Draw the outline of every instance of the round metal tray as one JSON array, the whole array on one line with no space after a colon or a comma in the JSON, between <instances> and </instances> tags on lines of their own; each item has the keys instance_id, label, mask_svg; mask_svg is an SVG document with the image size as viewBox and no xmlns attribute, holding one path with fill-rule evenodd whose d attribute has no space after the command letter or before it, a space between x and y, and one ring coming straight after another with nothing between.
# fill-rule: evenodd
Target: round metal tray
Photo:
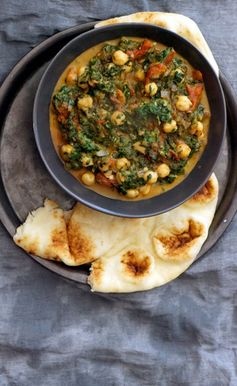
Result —
<instances>
[{"instance_id":1,"label":"round metal tray","mask_svg":"<svg viewBox=\"0 0 237 386\"><path fill-rule=\"evenodd\" d=\"M52 58L69 40L80 34L93 28L95 23L87 23L61 32L47 39L32 50L15 66L2 85L0 91L0 168L1 172L0 179L0 219L12 237L15 229L26 217L30 211L42 205L43 201L46 197L57 201L62 208L67 209L72 207L74 202L52 179L45 168L38 153L33 136L32 111L35 93L41 76ZM232 219L237 209L237 156L237 133L235 126L237 119L237 105L236 98L225 77L220 77L226 100L228 119L228 129L220 156L215 169L220 185L219 203L210 229L208 238L201 251L198 258L204 255L215 243L223 233ZM74 268L53 262L44 260L35 256L30 256L45 267L66 278L82 283L86 283L88 274L88 267L83 266Z\"/></svg>"}]
</instances>

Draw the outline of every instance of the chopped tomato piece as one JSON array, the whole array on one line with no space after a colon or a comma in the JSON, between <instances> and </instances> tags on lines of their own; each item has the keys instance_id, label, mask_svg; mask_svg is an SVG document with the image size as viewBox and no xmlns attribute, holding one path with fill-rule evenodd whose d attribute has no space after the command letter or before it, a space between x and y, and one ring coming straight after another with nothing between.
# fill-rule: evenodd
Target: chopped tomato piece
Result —
<instances>
[{"instance_id":1,"label":"chopped tomato piece","mask_svg":"<svg viewBox=\"0 0 237 386\"><path fill-rule=\"evenodd\" d=\"M59 107L57 108L59 109L57 109L60 114L61 115L65 117L66 118L69 116L70 112L68 108L69 107L66 107L62 105Z\"/></svg>"},{"instance_id":2,"label":"chopped tomato piece","mask_svg":"<svg viewBox=\"0 0 237 386\"><path fill-rule=\"evenodd\" d=\"M164 64L168 65L173 59L176 53L174 50L170 52L167 56L164 61Z\"/></svg>"},{"instance_id":3,"label":"chopped tomato piece","mask_svg":"<svg viewBox=\"0 0 237 386\"><path fill-rule=\"evenodd\" d=\"M129 88L131 96L134 96L135 95L135 91L134 88L130 87Z\"/></svg>"},{"instance_id":4,"label":"chopped tomato piece","mask_svg":"<svg viewBox=\"0 0 237 386\"><path fill-rule=\"evenodd\" d=\"M198 70L193 70L192 73L192 75L195 80L202 81L203 79L202 73Z\"/></svg>"},{"instance_id":5,"label":"chopped tomato piece","mask_svg":"<svg viewBox=\"0 0 237 386\"><path fill-rule=\"evenodd\" d=\"M106 121L104 119L100 119L95 122L98 124L104 124Z\"/></svg>"},{"instance_id":6,"label":"chopped tomato piece","mask_svg":"<svg viewBox=\"0 0 237 386\"><path fill-rule=\"evenodd\" d=\"M186 88L189 95L189 99L191 100L192 104L192 106L191 111L192 111L196 108L200 101L202 92L203 90L203 84L198 83L200 84L191 85L187 85Z\"/></svg>"},{"instance_id":7,"label":"chopped tomato piece","mask_svg":"<svg viewBox=\"0 0 237 386\"><path fill-rule=\"evenodd\" d=\"M104 186L110 187L114 187L112 186L116 185L116 180L114 177L112 180L107 178L107 177L103 176L105 175L103 174L99 172L100 173L97 173L95 177L96 177L96 181L100 184Z\"/></svg>"},{"instance_id":8,"label":"chopped tomato piece","mask_svg":"<svg viewBox=\"0 0 237 386\"><path fill-rule=\"evenodd\" d=\"M132 59L134 55L134 51L132 50L127 50L126 52L129 57L131 57L131 59Z\"/></svg>"},{"instance_id":9,"label":"chopped tomato piece","mask_svg":"<svg viewBox=\"0 0 237 386\"><path fill-rule=\"evenodd\" d=\"M119 89L117 89L116 96L120 104L124 105L126 102L126 98L123 92Z\"/></svg>"},{"instance_id":10,"label":"chopped tomato piece","mask_svg":"<svg viewBox=\"0 0 237 386\"><path fill-rule=\"evenodd\" d=\"M132 59L136 59L140 57L145 55L150 48L151 48L153 44L150 40L146 39L145 39L142 44L142 45L140 49L136 49L132 51L128 50L127 53Z\"/></svg>"},{"instance_id":11,"label":"chopped tomato piece","mask_svg":"<svg viewBox=\"0 0 237 386\"><path fill-rule=\"evenodd\" d=\"M130 104L129 108L130 106L130 109L135 109L139 106L139 102L135 102L131 104Z\"/></svg>"},{"instance_id":12,"label":"chopped tomato piece","mask_svg":"<svg viewBox=\"0 0 237 386\"><path fill-rule=\"evenodd\" d=\"M110 98L111 101L116 104L120 105L124 105L126 102L126 98L123 92L119 89L117 89L116 93L116 97L115 95L111 95Z\"/></svg>"},{"instance_id":13,"label":"chopped tomato piece","mask_svg":"<svg viewBox=\"0 0 237 386\"><path fill-rule=\"evenodd\" d=\"M108 162L112 169L115 168L116 164L116 160L114 158L110 158L108 161Z\"/></svg>"},{"instance_id":14,"label":"chopped tomato piece","mask_svg":"<svg viewBox=\"0 0 237 386\"><path fill-rule=\"evenodd\" d=\"M117 96L111 95L110 98L111 101L116 104L119 104L119 102L117 98L115 97Z\"/></svg>"},{"instance_id":15,"label":"chopped tomato piece","mask_svg":"<svg viewBox=\"0 0 237 386\"><path fill-rule=\"evenodd\" d=\"M175 151L171 149L169 151L170 158L171 157L176 160L180 159L179 158Z\"/></svg>"},{"instance_id":16,"label":"chopped tomato piece","mask_svg":"<svg viewBox=\"0 0 237 386\"><path fill-rule=\"evenodd\" d=\"M58 109L58 121L62 123L65 123L68 118L68 117L70 113L70 112L66 107L62 106L61 105Z\"/></svg>"},{"instance_id":17,"label":"chopped tomato piece","mask_svg":"<svg viewBox=\"0 0 237 386\"><path fill-rule=\"evenodd\" d=\"M155 63L150 65L146 75L146 82L149 82L150 79L155 79L159 78L161 74L162 74L166 71L167 67L162 63Z\"/></svg>"}]
</instances>

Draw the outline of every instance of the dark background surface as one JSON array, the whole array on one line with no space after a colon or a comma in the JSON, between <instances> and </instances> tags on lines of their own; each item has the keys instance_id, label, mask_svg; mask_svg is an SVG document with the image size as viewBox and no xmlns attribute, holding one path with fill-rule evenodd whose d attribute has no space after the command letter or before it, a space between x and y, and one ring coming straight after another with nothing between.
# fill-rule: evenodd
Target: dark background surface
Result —
<instances>
[{"instance_id":1,"label":"dark background surface","mask_svg":"<svg viewBox=\"0 0 237 386\"><path fill-rule=\"evenodd\" d=\"M41 385L50 386L60 385L101 386L205 385L212 386L237 385L237 238L236 233L237 217L235 219L217 245L177 280L163 287L148 292L124 295L99 295L90 293L87 286L80 286L59 277L41 267L15 246L3 227L0 227L0 385L35 386ZM52 34L80 23L140 11L161 11L181 13L194 19L199 25L210 46L221 69L237 92L237 41L236 37L237 21L237 2L233 0L181 1L90 1L60 0L44 1L0 0L0 81L2 81L15 63L34 46Z\"/></svg>"}]
</instances>

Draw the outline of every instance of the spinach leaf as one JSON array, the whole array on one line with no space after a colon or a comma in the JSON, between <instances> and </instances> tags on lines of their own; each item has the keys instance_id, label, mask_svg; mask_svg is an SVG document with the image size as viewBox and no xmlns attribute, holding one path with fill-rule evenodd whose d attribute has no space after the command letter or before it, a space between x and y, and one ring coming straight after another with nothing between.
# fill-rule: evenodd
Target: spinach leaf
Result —
<instances>
[{"instance_id":1,"label":"spinach leaf","mask_svg":"<svg viewBox=\"0 0 237 386\"><path fill-rule=\"evenodd\" d=\"M100 56L102 60L105 60L103 61L107 62L111 61L113 52L117 50L118 48L117 46L109 44L110 43L106 43L102 49L101 56Z\"/></svg>"},{"instance_id":2,"label":"spinach leaf","mask_svg":"<svg viewBox=\"0 0 237 386\"><path fill-rule=\"evenodd\" d=\"M155 49L148 54L148 58L149 62L163 62L166 58L173 50L173 48L169 47L161 51L158 51Z\"/></svg>"},{"instance_id":3,"label":"spinach leaf","mask_svg":"<svg viewBox=\"0 0 237 386\"><path fill-rule=\"evenodd\" d=\"M138 48L141 44L140 42L131 40L132 39L127 39L126 37L122 37L119 43L119 48L123 50L133 50Z\"/></svg>"},{"instance_id":4,"label":"spinach leaf","mask_svg":"<svg viewBox=\"0 0 237 386\"><path fill-rule=\"evenodd\" d=\"M89 70L89 69L87 66L84 71L78 78L78 84L82 84L88 82L90 77Z\"/></svg>"},{"instance_id":5,"label":"spinach leaf","mask_svg":"<svg viewBox=\"0 0 237 386\"><path fill-rule=\"evenodd\" d=\"M81 132L79 132L78 135L79 145L80 143L81 148L87 152L93 152L98 150L99 149L95 142L90 139L84 134Z\"/></svg>"},{"instance_id":6,"label":"spinach leaf","mask_svg":"<svg viewBox=\"0 0 237 386\"><path fill-rule=\"evenodd\" d=\"M102 63L100 59L96 57L95 57L91 59L89 63L89 72L91 80L100 81L103 79L102 73L103 67Z\"/></svg>"},{"instance_id":7,"label":"spinach leaf","mask_svg":"<svg viewBox=\"0 0 237 386\"><path fill-rule=\"evenodd\" d=\"M103 73L104 76L111 78L117 76L121 73L122 70L120 66L117 66L114 64L109 63L109 65L105 66Z\"/></svg>"},{"instance_id":8,"label":"spinach leaf","mask_svg":"<svg viewBox=\"0 0 237 386\"><path fill-rule=\"evenodd\" d=\"M69 86L65 85L61 87L60 91L55 94L53 98L53 102L56 109L58 110L62 105L73 106L74 106L76 102L76 98L77 98L79 94L79 90L78 87L74 86Z\"/></svg>"},{"instance_id":9,"label":"spinach leaf","mask_svg":"<svg viewBox=\"0 0 237 386\"><path fill-rule=\"evenodd\" d=\"M168 184L172 183L176 178L176 174L170 173L169 176L168 176L165 178L158 178L158 181L161 185Z\"/></svg>"},{"instance_id":10,"label":"spinach leaf","mask_svg":"<svg viewBox=\"0 0 237 386\"><path fill-rule=\"evenodd\" d=\"M170 166L172 173L178 175L183 174L185 165L187 164L187 160L180 160L176 161L172 161L170 164Z\"/></svg>"},{"instance_id":11,"label":"spinach leaf","mask_svg":"<svg viewBox=\"0 0 237 386\"><path fill-rule=\"evenodd\" d=\"M96 88L107 93L113 93L115 89L115 86L113 82L111 81L106 80L102 80L102 81L98 83L96 87L98 87Z\"/></svg>"},{"instance_id":12,"label":"spinach leaf","mask_svg":"<svg viewBox=\"0 0 237 386\"><path fill-rule=\"evenodd\" d=\"M171 111L171 107L166 100L162 99L154 99L150 102L146 102L144 103L135 110L137 114L140 118L147 119L152 116L157 118L159 122L167 122L171 121L172 117Z\"/></svg>"},{"instance_id":13,"label":"spinach leaf","mask_svg":"<svg viewBox=\"0 0 237 386\"><path fill-rule=\"evenodd\" d=\"M131 95L130 89L128 85L126 83L123 87L123 92L127 100L128 99L129 99Z\"/></svg>"},{"instance_id":14,"label":"spinach leaf","mask_svg":"<svg viewBox=\"0 0 237 386\"><path fill-rule=\"evenodd\" d=\"M191 151L189 157L190 158L193 154L194 153L198 151L200 147L200 143L198 139L195 135L187 135L184 139L184 140L186 143L191 149Z\"/></svg>"},{"instance_id":15,"label":"spinach leaf","mask_svg":"<svg viewBox=\"0 0 237 386\"><path fill-rule=\"evenodd\" d=\"M204 116L205 109L203 105L201 104L199 104L196 110L192 113L191 117L192 121L202 121Z\"/></svg>"},{"instance_id":16,"label":"spinach leaf","mask_svg":"<svg viewBox=\"0 0 237 386\"><path fill-rule=\"evenodd\" d=\"M184 78L185 78L185 74L182 71L176 70L174 74L173 81L176 85L178 85L183 82Z\"/></svg>"},{"instance_id":17,"label":"spinach leaf","mask_svg":"<svg viewBox=\"0 0 237 386\"><path fill-rule=\"evenodd\" d=\"M137 172L134 170L135 171L131 171L125 175L125 180L119 187L119 189L121 193L126 194L127 190L130 189L136 189L137 187L145 185L145 181L144 180L142 177L138 177Z\"/></svg>"}]
</instances>

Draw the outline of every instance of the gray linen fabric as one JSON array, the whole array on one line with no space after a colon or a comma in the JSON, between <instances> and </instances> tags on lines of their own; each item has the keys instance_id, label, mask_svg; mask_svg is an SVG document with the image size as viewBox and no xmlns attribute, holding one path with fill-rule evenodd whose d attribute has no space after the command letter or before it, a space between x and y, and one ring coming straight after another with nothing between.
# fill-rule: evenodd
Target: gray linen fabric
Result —
<instances>
[{"instance_id":1,"label":"gray linen fabric","mask_svg":"<svg viewBox=\"0 0 237 386\"><path fill-rule=\"evenodd\" d=\"M237 386L237 238L236 233L237 217L214 248L177 280L163 287L148 292L123 295L99 295L90 293L86 286L76 285L61 278L46 270L32 260L14 245L5 230L0 225L0 385L35 386L75 385L86 386L144 386L188 385L219 386ZM157 10L181 13L191 17L199 24L221 68L237 91L237 42L236 38L237 20L237 2L233 0L223 1L219 0L135 1L97 1L55 0L36 1L30 0L0 0L0 82L17 61L36 44L56 32L79 23L140 11Z\"/></svg>"}]
</instances>

